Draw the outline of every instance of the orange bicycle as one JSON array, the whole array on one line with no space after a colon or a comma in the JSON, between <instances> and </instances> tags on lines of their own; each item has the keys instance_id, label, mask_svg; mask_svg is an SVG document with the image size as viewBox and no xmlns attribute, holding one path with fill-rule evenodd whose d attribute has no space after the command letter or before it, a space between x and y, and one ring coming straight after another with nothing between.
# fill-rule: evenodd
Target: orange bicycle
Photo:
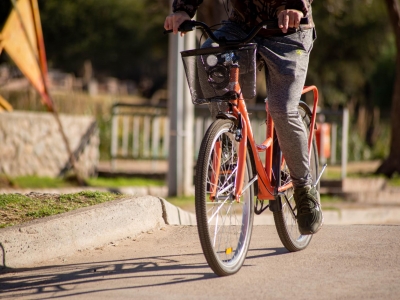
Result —
<instances>
[{"instance_id":1,"label":"orange bicycle","mask_svg":"<svg viewBox=\"0 0 400 300\"><path fill-rule=\"evenodd\" d=\"M266 108L266 140L260 144L256 144L253 136L249 115L246 108L245 98L254 97L251 91L255 90L256 52L256 44L248 44L262 27L269 26L270 22L263 22L251 31L246 38L233 41L217 39L205 23L193 21L186 21L180 26L180 31L190 31L197 27L204 29L210 38L217 43L217 47L190 50L181 52L192 99L195 104L210 104L217 107L218 113L215 120L207 130L201 144L196 167L195 190L195 203L198 231L202 248L208 264L217 275L222 276L236 273L242 266L246 257L251 237L254 213L260 214L268 208L272 211L278 234L284 246L290 251L298 251L307 247L313 235L301 235L297 227L295 203L293 197L293 188L288 167L280 149L274 128L274 123ZM303 93L314 92L314 101L312 111L306 103L300 101L298 108L308 133L308 138L310 169L317 190L319 190L319 180L323 171L318 176L318 156L314 134L318 96L318 91L315 85L303 88ZM259 155L265 153L264 158Z\"/></svg>"}]
</instances>

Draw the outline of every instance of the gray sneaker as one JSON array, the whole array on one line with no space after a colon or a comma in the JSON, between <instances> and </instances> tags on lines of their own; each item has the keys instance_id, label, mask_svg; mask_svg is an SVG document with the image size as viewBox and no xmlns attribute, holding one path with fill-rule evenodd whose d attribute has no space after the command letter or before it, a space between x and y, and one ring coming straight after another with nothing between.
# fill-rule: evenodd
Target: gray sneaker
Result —
<instances>
[{"instance_id":1,"label":"gray sneaker","mask_svg":"<svg viewBox=\"0 0 400 300\"><path fill-rule=\"evenodd\" d=\"M322 225L323 219L322 213L320 205L318 201L318 193L314 187L306 186L304 187L295 189L294 194L294 199L296 204L297 210L297 221L300 233L303 235L308 235L316 233L320 229Z\"/></svg>"}]
</instances>

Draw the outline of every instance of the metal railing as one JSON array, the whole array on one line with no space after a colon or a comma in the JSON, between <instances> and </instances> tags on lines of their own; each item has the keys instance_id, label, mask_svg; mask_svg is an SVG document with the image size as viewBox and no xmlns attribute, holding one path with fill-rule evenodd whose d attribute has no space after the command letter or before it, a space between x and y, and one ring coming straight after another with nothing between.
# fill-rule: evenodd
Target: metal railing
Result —
<instances>
[{"instance_id":1,"label":"metal railing","mask_svg":"<svg viewBox=\"0 0 400 300\"><path fill-rule=\"evenodd\" d=\"M119 159L161 160L168 159L169 143L169 118L166 106L149 106L121 103L117 103L112 106L111 141L111 156L112 166L115 166L114 160ZM193 132L193 143L195 151L194 161L197 159L197 153L203 137L207 129L212 122L208 108L203 106L195 108L195 118ZM252 113L252 125L254 132L257 141L261 142L265 136L265 110L264 105L249 107L248 111Z\"/></svg>"},{"instance_id":2,"label":"metal railing","mask_svg":"<svg viewBox=\"0 0 400 300\"><path fill-rule=\"evenodd\" d=\"M168 113L166 105L140 105L121 103L115 103L112 108L111 149L111 163L113 168L115 168L115 159L164 160L168 159L170 128ZM341 149L342 177L346 176L348 125L348 110L341 112L322 111L318 114L328 117L336 116L339 120L330 120L332 123L331 146L331 163L336 164L337 134L337 123L342 124ZM194 126L192 133L193 143L195 151L194 158L194 162L196 160L202 139L207 129L213 120L210 116L210 112L206 106L196 106ZM265 138L265 106L261 104L247 107L251 117L253 133L257 143L261 143ZM320 155L321 163L327 162L321 151Z\"/></svg>"}]
</instances>

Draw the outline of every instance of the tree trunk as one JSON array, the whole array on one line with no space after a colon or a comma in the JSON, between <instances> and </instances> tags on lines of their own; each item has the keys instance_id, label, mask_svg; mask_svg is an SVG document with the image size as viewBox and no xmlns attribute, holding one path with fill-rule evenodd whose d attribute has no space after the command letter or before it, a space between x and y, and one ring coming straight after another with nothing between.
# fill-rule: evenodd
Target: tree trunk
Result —
<instances>
[{"instance_id":1,"label":"tree trunk","mask_svg":"<svg viewBox=\"0 0 400 300\"><path fill-rule=\"evenodd\" d=\"M389 155L375 173L383 174L391 178L395 172L400 173L400 7L397 0L385 0L387 7L389 18L393 28L395 36L397 49L396 64L396 74L392 99L391 118L391 130L390 151Z\"/></svg>"}]
</instances>

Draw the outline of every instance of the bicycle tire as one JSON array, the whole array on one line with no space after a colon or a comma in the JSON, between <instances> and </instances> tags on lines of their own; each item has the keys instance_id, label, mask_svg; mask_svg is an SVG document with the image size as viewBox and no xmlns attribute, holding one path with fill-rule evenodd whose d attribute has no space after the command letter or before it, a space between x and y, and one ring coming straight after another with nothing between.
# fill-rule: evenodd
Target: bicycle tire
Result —
<instances>
[{"instance_id":1,"label":"bicycle tire","mask_svg":"<svg viewBox=\"0 0 400 300\"><path fill-rule=\"evenodd\" d=\"M235 135L233 131L234 124L231 120L219 119L211 124L203 139L199 152L196 170L195 193L195 204L198 232L203 252L210 268L219 276L231 275L239 271L243 264L250 244L254 215L254 185L252 184L242 195L238 203L234 198L234 184L237 171L238 149L239 143L235 141ZM215 152L217 141L221 147L219 173L216 186L216 198L212 202L210 197L213 186L211 176L217 173L216 156ZM245 187L253 176L253 170L249 154L247 152L245 173L243 187Z\"/></svg>"},{"instance_id":2,"label":"bicycle tire","mask_svg":"<svg viewBox=\"0 0 400 300\"><path fill-rule=\"evenodd\" d=\"M305 249L311 241L313 235L304 235L300 234L295 216L296 210L293 194L293 188L292 188L277 196L278 197L282 197L275 200L276 201L281 201L282 210L273 212L274 220L278 235L281 241L287 250L291 252L299 251ZM312 142L311 158L310 161L310 170L314 184L317 179L318 173L318 155L315 137ZM309 135L310 119L308 112L305 110L309 110L305 104L299 106L299 112L307 131L307 135ZM280 186L284 185L290 178L290 173L284 160L280 167ZM281 159L274 159L274 164L280 163ZM319 183L316 187L319 196ZM277 152L278 150L281 158L281 150L277 147ZM320 204L320 199L318 195L318 201ZM276 166L275 169L279 169Z\"/></svg>"}]
</instances>

